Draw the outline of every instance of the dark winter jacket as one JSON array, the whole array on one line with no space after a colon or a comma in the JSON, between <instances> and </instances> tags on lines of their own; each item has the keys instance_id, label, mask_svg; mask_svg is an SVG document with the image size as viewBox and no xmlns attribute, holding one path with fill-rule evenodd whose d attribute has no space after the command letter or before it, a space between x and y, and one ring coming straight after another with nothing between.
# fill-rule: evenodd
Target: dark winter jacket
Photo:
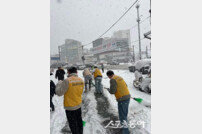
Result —
<instances>
[{"instance_id":1,"label":"dark winter jacket","mask_svg":"<svg viewBox=\"0 0 202 134\"><path fill-rule=\"evenodd\" d=\"M55 78L59 80L64 80L65 71L62 69L60 69L56 71Z\"/></svg>"},{"instance_id":2,"label":"dark winter jacket","mask_svg":"<svg viewBox=\"0 0 202 134\"><path fill-rule=\"evenodd\" d=\"M50 84L50 97L53 97L55 93L55 89L56 87L53 81L51 79Z\"/></svg>"}]
</instances>

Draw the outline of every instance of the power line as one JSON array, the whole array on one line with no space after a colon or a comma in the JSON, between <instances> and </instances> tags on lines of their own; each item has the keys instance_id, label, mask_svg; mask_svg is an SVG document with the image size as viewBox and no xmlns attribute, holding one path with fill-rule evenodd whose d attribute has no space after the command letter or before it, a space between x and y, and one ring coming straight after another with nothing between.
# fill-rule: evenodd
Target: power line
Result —
<instances>
[{"instance_id":1,"label":"power line","mask_svg":"<svg viewBox=\"0 0 202 134\"><path fill-rule=\"evenodd\" d=\"M149 16L147 17L141 21L140 20L140 24L147 20L147 19L151 17ZM130 29L136 27L138 24L135 25L130 28Z\"/></svg>"},{"instance_id":2,"label":"power line","mask_svg":"<svg viewBox=\"0 0 202 134\"><path fill-rule=\"evenodd\" d=\"M142 23L149 18L151 17L149 16L144 19L145 20L140 21L140 25Z\"/></svg>"},{"instance_id":3,"label":"power line","mask_svg":"<svg viewBox=\"0 0 202 134\"><path fill-rule=\"evenodd\" d=\"M102 34L96 39L99 39L100 38L105 34L113 27L123 18L126 14L138 1L139 0L136 0L127 10L118 20L114 23ZM92 43L93 41L89 43L82 46L86 46Z\"/></svg>"},{"instance_id":4,"label":"power line","mask_svg":"<svg viewBox=\"0 0 202 134\"><path fill-rule=\"evenodd\" d=\"M124 14L113 24L112 25L111 27L106 30L103 34L98 37L99 38L103 36L105 34L116 24L121 20L132 7L136 4L138 0L136 0Z\"/></svg>"},{"instance_id":5,"label":"power line","mask_svg":"<svg viewBox=\"0 0 202 134\"><path fill-rule=\"evenodd\" d=\"M140 22L140 24L147 20L147 19L151 17L149 16L147 17ZM92 42L89 43L82 46L86 46L92 43ZM139 24L136 24L136 25L130 28L130 29L135 27ZM138 39L137 41L139 41ZM99 38L100 38L100 37L99 36Z\"/></svg>"},{"instance_id":6,"label":"power line","mask_svg":"<svg viewBox=\"0 0 202 134\"><path fill-rule=\"evenodd\" d=\"M140 41L138 40L130 42L130 44ZM146 38L144 38L139 39L142 40Z\"/></svg>"}]
</instances>

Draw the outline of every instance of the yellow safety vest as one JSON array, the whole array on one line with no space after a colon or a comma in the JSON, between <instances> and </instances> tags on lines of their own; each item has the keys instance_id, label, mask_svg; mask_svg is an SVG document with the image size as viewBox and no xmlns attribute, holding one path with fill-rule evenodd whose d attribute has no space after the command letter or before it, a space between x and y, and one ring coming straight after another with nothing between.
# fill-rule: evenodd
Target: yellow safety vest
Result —
<instances>
[{"instance_id":1,"label":"yellow safety vest","mask_svg":"<svg viewBox=\"0 0 202 134\"><path fill-rule=\"evenodd\" d=\"M102 76L102 75L101 71L97 68L96 67L94 74L94 78L96 78L98 76Z\"/></svg>"},{"instance_id":2,"label":"yellow safety vest","mask_svg":"<svg viewBox=\"0 0 202 134\"><path fill-rule=\"evenodd\" d=\"M130 94L127 86L125 82L122 77L114 75L112 78L113 79L115 79L117 84L117 90L115 94L116 99L118 99L122 97Z\"/></svg>"},{"instance_id":3,"label":"yellow safety vest","mask_svg":"<svg viewBox=\"0 0 202 134\"><path fill-rule=\"evenodd\" d=\"M68 89L64 96L64 107L74 107L80 105L82 102L82 95L84 87L84 83L82 79L76 76L72 76L68 78L69 86L68 84Z\"/></svg>"}]
</instances>

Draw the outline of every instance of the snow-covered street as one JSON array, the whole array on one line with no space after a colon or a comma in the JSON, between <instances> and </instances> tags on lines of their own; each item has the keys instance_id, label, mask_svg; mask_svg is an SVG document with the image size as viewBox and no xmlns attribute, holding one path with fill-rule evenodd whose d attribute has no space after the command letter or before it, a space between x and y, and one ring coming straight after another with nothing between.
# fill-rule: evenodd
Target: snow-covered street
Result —
<instances>
[{"instance_id":1,"label":"snow-covered street","mask_svg":"<svg viewBox=\"0 0 202 134\"><path fill-rule=\"evenodd\" d=\"M94 95L95 88L93 87L91 91L87 93L83 93L83 97L82 114L83 120L87 122L84 128L84 134L120 134L120 128L115 128L105 127L112 121L118 121L118 108L115 96L110 94L106 89L103 89L103 95ZM150 127L151 119L151 108L138 103L131 99L130 101L128 117L129 129L131 134L151 134L151 125ZM66 117L65 112L63 108L63 97L59 97L55 95L53 98L53 102L55 106L55 111L50 114L50 130L51 134L62 134L61 130L65 125L66 121ZM126 82L128 86L130 93L132 97L137 97L142 98L144 102L150 105L151 103L151 95L141 92L137 90L133 87L133 81L135 78L134 73L132 73L127 70L113 70L115 74L121 76ZM104 87L109 87L109 80L106 74L107 69L103 75L102 83ZM53 80L56 85L58 81L54 78L55 74L55 71L50 79ZM82 71L79 70L78 73L79 77L83 78ZM67 75L65 73L65 78Z\"/></svg>"}]
</instances>

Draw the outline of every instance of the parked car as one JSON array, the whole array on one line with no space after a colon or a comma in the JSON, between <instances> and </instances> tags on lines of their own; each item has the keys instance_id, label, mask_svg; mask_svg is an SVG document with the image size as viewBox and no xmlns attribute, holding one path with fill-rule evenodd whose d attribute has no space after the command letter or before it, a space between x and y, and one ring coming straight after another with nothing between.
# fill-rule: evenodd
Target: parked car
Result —
<instances>
[{"instance_id":1,"label":"parked car","mask_svg":"<svg viewBox=\"0 0 202 134\"><path fill-rule=\"evenodd\" d=\"M135 72L135 66L129 66L129 71L131 72Z\"/></svg>"},{"instance_id":2,"label":"parked car","mask_svg":"<svg viewBox=\"0 0 202 134\"><path fill-rule=\"evenodd\" d=\"M151 78L147 77L145 78L143 78L141 83L140 84L139 90L150 94L151 92Z\"/></svg>"},{"instance_id":3,"label":"parked car","mask_svg":"<svg viewBox=\"0 0 202 134\"><path fill-rule=\"evenodd\" d=\"M143 92L149 93L150 95L151 91L151 78L147 76L148 77L143 78L142 76L140 79L135 79L133 82L134 87L139 90Z\"/></svg>"},{"instance_id":4,"label":"parked car","mask_svg":"<svg viewBox=\"0 0 202 134\"><path fill-rule=\"evenodd\" d=\"M79 70L84 70L85 68L86 67L82 65L78 65L77 68Z\"/></svg>"},{"instance_id":5,"label":"parked car","mask_svg":"<svg viewBox=\"0 0 202 134\"><path fill-rule=\"evenodd\" d=\"M151 60L149 59L143 59L145 60L140 60L136 62L134 66L130 66L129 71L131 67L132 68L131 71L135 72L135 80L133 82L134 87L139 90L150 94L151 92L151 78L150 76L152 75L148 74L152 72L150 72L151 66Z\"/></svg>"},{"instance_id":6,"label":"parked car","mask_svg":"<svg viewBox=\"0 0 202 134\"><path fill-rule=\"evenodd\" d=\"M115 61L111 61L113 62L110 62L107 64L112 65L119 65L119 63Z\"/></svg>"},{"instance_id":7,"label":"parked car","mask_svg":"<svg viewBox=\"0 0 202 134\"><path fill-rule=\"evenodd\" d=\"M142 59L144 60L140 60L134 63L136 64L134 65L136 69L137 70L141 72L145 69L142 68L149 68L151 65L151 60L149 59ZM149 70L147 69L146 69L144 70Z\"/></svg>"},{"instance_id":8,"label":"parked car","mask_svg":"<svg viewBox=\"0 0 202 134\"><path fill-rule=\"evenodd\" d=\"M149 70L150 70L150 66L148 65L146 65L140 69L140 71L144 76L144 74L148 74Z\"/></svg>"},{"instance_id":9,"label":"parked car","mask_svg":"<svg viewBox=\"0 0 202 134\"><path fill-rule=\"evenodd\" d=\"M105 61L100 61L98 64L98 65L107 64L107 62Z\"/></svg>"},{"instance_id":10,"label":"parked car","mask_svg":"<svg viewBox=\"0 0 202 134\"><path fill-rule=\"evenodd\" d=\"M92 68L92 66L95 66L91 63L87 64L85 64L85 67L90 68Z\"/></svg>"},{"instance_id":11,"label":"parked car","mask_svg":"<svg viewBox=\"0 0 202 134\"><path fill-rule=\"evenodd\" d=\"M64 68L68 70L71 66L72 65L66 65Z\"/></svg>"},{"instance_id":12,"label":"parked car","mask_svg":"<svg viewBox=\"0 0 202 134\"><path fill-rule=\"evenodd\" d=\"M54 63L52 64L51 64L50 68L56 68L61 67L65 65L65 63Z\"/></svg>"},{"instance_id":13,"label":"parked car","mask_svg":"<svg viewBox=\"0 0 202 134\"><path fill-rule=\"evenodd\" d=\"M148 72L151 67L151 60L149 59L142 59L144 60L140 60L136 62L135 63L135 64L131 66L129 66L129 71L131 72L135 72L137 70L143 74L143 75L148 73Z\"/></svg>"}]
</instances>

